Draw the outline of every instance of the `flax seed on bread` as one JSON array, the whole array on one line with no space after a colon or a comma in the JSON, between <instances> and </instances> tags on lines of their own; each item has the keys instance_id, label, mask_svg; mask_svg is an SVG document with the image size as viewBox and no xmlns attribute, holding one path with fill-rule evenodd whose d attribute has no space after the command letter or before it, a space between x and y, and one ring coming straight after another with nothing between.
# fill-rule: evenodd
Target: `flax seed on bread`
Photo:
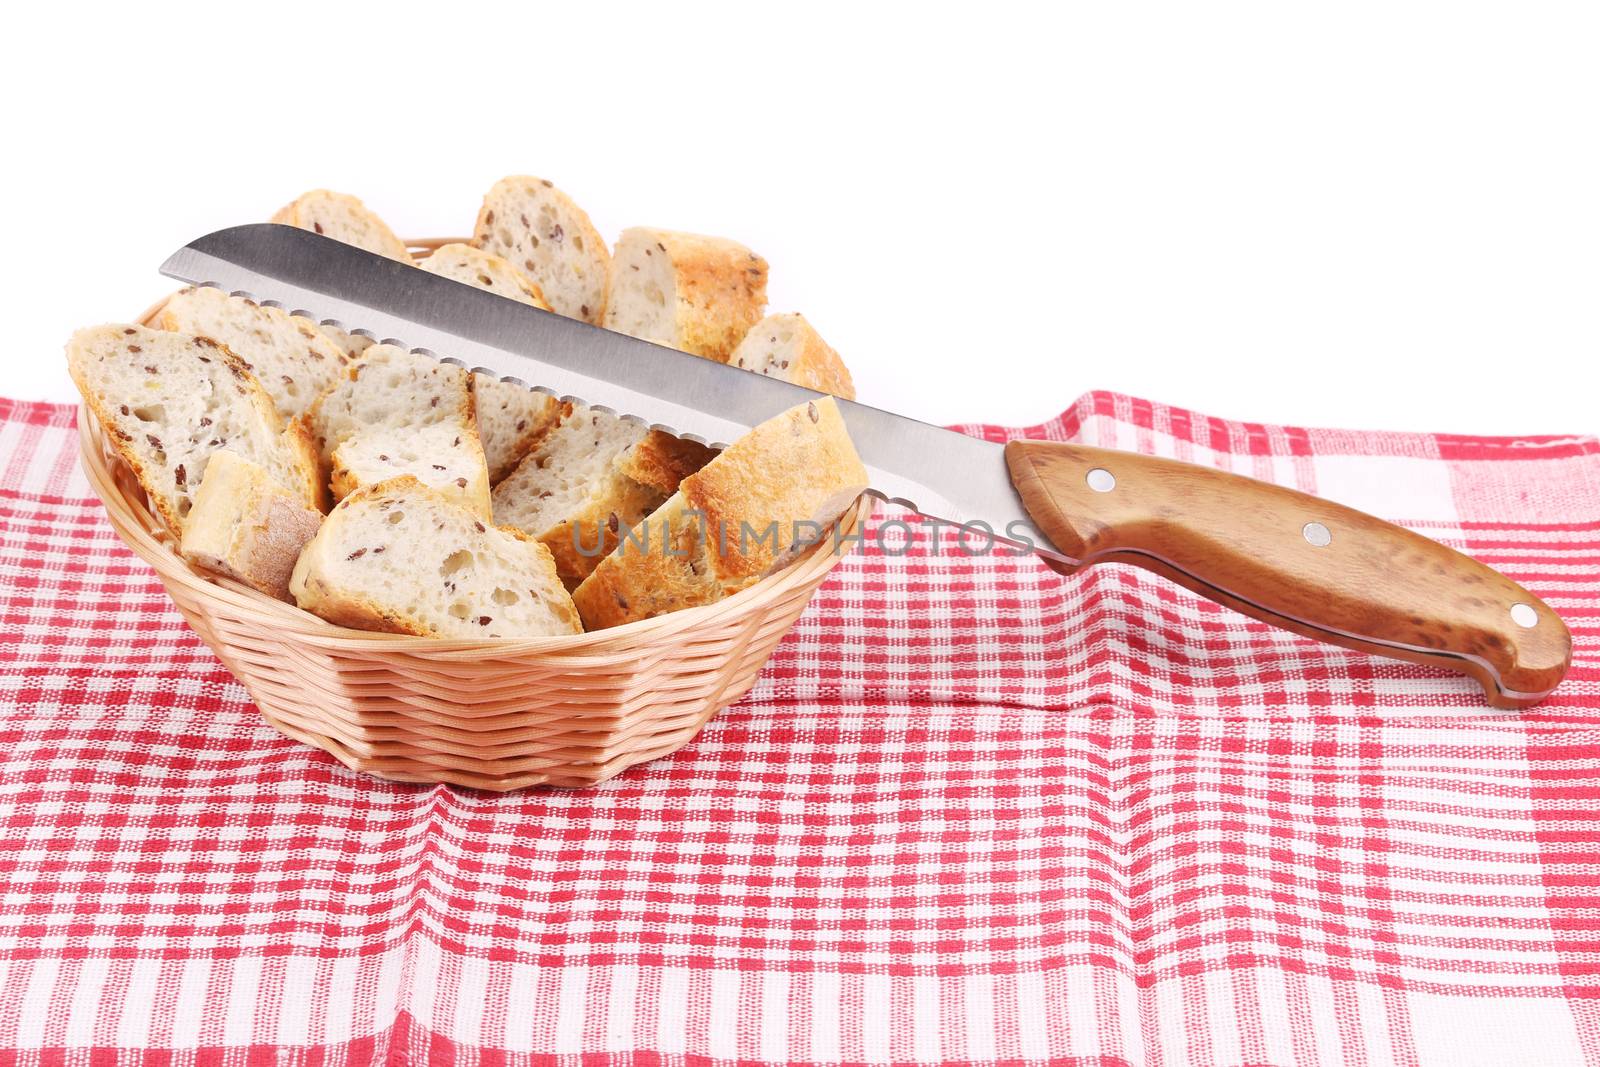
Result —
<instances>
[{"instance_id":1,"label":"flax seed on bread","mask_svg":"<svg viewBox=\"0 0 1600 1067\"><path fill-rule=\"evenodd\" d=\"M560 314L599 325L604 315L610 259L607 246L582 209L548 180L529 176L510 176L496 183L485 196L474 229L473 246L504 258L538 285L549 306Z\"/></svg>"},{"instance_id":2,"label":"flax seed on bread","mask_svg":"<svg viewBox=\"0 0 1600 1067\"><path fill-rule=\"evenodd\" d=\"M392 345L380 344L369 347L344 378L318 400L307 417L319 446L325 469L335 481L335 494L341 496L362 485L409 472L424 484L454 492L459 489L462 502L481 509L479 513L488 518L488 477L475 417L472 378L464 369Z\"/></svg>"},{"instance_id":3,"label":"flax seed on bread","mask_svg":"<svg viewBox=\"0 0 1600 1067\"><path fill-rule=\"evenodd\" d=\"M269 221L305 229L408 264L414 261L405 245L384 221L354 196L320 189L307 192L275 213Z\"/></svg>"},{"instance_id":4,"label":"flax seed on bread","mask_svg":"<svg viewBox=\"0 0 1600 1067\"><path fill-rule=\"evenodd\" d=\"M171 296L162 311L160 321L164 329L206 337L223 344L245 363L270 396L285 421L299 417L342 375L348 359L344 351L308 319L241 297L231 296L214 287L187 288Z\"/></svg>"},{"instance_id":5,"label":"flax seed on bread","mask_svg":"<svg viewBox=\"0 0 1600 1067\"><path fill-rule=\"evenodd\" d=\"M495 486L492 496L494 519L499 525L514 527L539 540L551 551L559 573L570 586L580 582L616 543L617 535L655 508L670 492L632 477L623 468L633 450L645 442L651 433L637 424L592 409L576 408L558 424L509 476Z\"/></svg>"},{"instance_id":6,"label":"flax seed on bread","mask_svg":"<svg viewBox=\"0 0 1600 1067\"><path fill-rule=\"evenodd\" d=\"M281 486L265 469L240 457L237 453L224 449L211 454L182 531L180 553L194 565L233 577L272 597L293 602L288 590L289 577L302 549L318 529L324 516L306 505L298 495Z\"/></svg>"},{"instance_id":7,"label":"flax seed on bread","mask_svg":"<svg viewBox=\"0 0 1600 1067\"><path fill-rule=\"evenodd\" d=\"M495 527L449 501L408 475L359 489L338 504L299 557L289 585L298 605L333 623L369 630L445 638L530 638L579 633L582 626L545 546L519 532Z\"/></svg>"},{"instance_id":8,"label":"flax seed on bread","mask_svg":"<svg viewBox=\"0 0 1600 1067\"><path fill-rule=\"evenodd\" d=\"M562 405L552 397L532 389L485 374L475 375L477 420L491 484L502 480L557 422L562 412ZM504 258L467 244L455 243L442 246L418 264L422 269L548 311L552 310L535 283Z\"/></svg>"},{"instance_id":9,"label":"flax seed on bread","mask_svg":"<svg viewBox=\"0 0 1600 1067\"><path fill-rule=\"evenodd\" d=\"M696 473L683 479L677 493L629 533L572 593L587 630L600 629L713 602L745 588L782 566L815 534L833 522L867 486L868 478L833 399L824 397L789 410L751 430Z\"/></svg>"},{"instance_id":10,"label":"flax seed on bread","mask_svg":"<svg viewBox=\"0 0 1600 1067\"><path fill-rule=\"evenodd\" d=\"M437 423L431 425L369 428L343 441L332 452L330 486L334 499L338 501L361 487L385 481L402 474L411 474L449 500L483 518L491 517L490 487L483 454L476 437L462 431L458 423Z\"/></svg>"},{"instance_id":11,"label":"flax seed on bread","mask_svg":"<svg viewBox=\"0 0 1600 1067\"><path fill-rule=\"evenodd\" d=\"M257 465L310 508L319 508L323 497L312 444L299 422L284 428L269 396L238 357L211 338L131 325L108 325L76 331L66 346L69 370L88 406L120 455L133 471L167 526L175 534L181 533L211 456L224 448Z\"/></svg>"},{"instance_id":12,"label":"flax seed on bread","mask_svg":"<svg viewBox=\"0 0 1600 1067\"><path fill-rule=\"evenodd\" d=\"M646 228L632 228L621 234L614 255L604 327L725 363L747 332L762 316L766 301L767 262L742 244L721 238Z\"/></svg>"},{"instance_id":13,"label":"flax seed on bread","mask_svg":"<svg viewBox=\"0 0 1600 1067\"><path fill-rule=\"evenodd\" d=\"M730 357L730 365L851 400L856 398L850 373L836 351L828 345L802 315L795 313L780 313L767 316L750 329Z\"/></svg>"}]
</instances>

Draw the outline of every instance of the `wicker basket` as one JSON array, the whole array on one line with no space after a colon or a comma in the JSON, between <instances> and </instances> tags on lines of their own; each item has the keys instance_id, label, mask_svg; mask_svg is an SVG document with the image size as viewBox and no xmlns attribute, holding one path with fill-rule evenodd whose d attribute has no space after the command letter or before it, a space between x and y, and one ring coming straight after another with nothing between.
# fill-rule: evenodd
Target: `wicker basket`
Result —
<instances>
[{"instance_id":1,"label":"wicker basket","mask_svg":"<svg viewBox=\"0 0 1600 1067\"><path fill-rule=\"evenodd\" d=\"M638 763L672 752L692 739L709 718L742 696L840 557L827 539L780 572L722 602L590 634L527 640L443 640L372 633L339 627L236 582L193 569L176 553L174 541L151 510L139 484L113 451L93 415L79 407L80 449L83 469L121 539L156 570L178 610L252 696L266 721L289 737L325 750L353 769L396 780L506 790L541 784L584 786L599 783ZM873 502L863 496L840 521L845 531L855 533L871 513ZM443 240L412 242L414 248L433 248ZM159 304L140 321L152 321Z\"/></svg>"}]
</instances>

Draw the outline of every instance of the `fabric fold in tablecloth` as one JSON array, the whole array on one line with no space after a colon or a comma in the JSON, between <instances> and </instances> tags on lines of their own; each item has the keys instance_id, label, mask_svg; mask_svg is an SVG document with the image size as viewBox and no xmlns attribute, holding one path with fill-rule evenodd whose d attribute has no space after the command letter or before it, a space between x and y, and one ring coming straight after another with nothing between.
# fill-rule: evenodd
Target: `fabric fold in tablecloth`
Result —
<instances>
[{"instance_id":1,"label":"fabric fold in tablecloth","mask_svg":"<svg viewBox=\"0 0 1600 1067\"><path fill-rule=\"evenodd\" d=\"M1600 440L1590 437L1484 438L1303 429L1231 422L1113 394L1090 393L1054 422L1020 431L964 427L997 440L1011 433L1160 453L1292 485L1399 521L1510 573L1563 613L1575 636L1574 668L1554 698L1522 713L1491 710L1464 678L1315 644L1266 628L1141 572L1110 565L1063 579L1029 558L967 557L953 541L869 548L842 562L750 693L684 750L589 791L538 790L503 796L368 780L273 732L170 605L152 573L117 541L77 470L72 408L0 402L0 1062L115 1061L148 1049L180 1061L744 1064L1600 1064Z\"/></svg>"}]
</instances>

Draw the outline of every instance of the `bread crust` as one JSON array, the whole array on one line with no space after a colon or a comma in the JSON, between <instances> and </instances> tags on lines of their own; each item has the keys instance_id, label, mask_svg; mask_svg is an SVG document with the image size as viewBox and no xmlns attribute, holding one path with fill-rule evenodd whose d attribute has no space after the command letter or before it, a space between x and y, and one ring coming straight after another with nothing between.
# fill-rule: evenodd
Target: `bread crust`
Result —
<instances>
[{"instance_id":1,"label":"bread crust","mask_svg":"<svg viewBox=\"0 0 1600 1067\"><path fill-rule=\"evenodd\" d=\"M697 472L713 459L718 452L706 446L653 429L644 439L619 460L619 470L636 482L655 488L664 497L676 492L683 479Z\"/></svg>"},{"instance_id":2,"label":"bread crust","mask_svg":"<svg viewBox=\"0 0 1600 1067\"><path fill-rule=\"evenodd\" d=\"M322 514L307 507L290 491L278 485L265 470L226 449L212 455L185 526L179 552L194 565L236 578L267 595L293 603L287 583L301 551L322 523Z\"/></svg>"},{"instance_id":3,"label":"bread crust","mask_svg":"<svg viewBox=\"0 0 1600 1067\"><path fill-rule=\"evenodd\" d=\"M681 483L678 494L640 524L642 529L602 560L572 595L588 629L600 629L682 608L711 603L751 585L787 562L803 546L795 537L817 535L864 491L869 481L832 397L824 397L793 408L758 426ZM819 530L797 528L799 523L815 523Z\"/></svg>"},{"instance_id":4,"label":"bread crust","mask_svg":"<svg viewBox=\"0 0 1600 1067\"><path fill-rule=\"evenodd\" d=\"M624 254L624 246L635 245L669 257L676 286L674 337L661 342L693 354L726 363L749 329L762 318L766 302L768 263L741 243L723 238L641 227L628 229L620 236L613 262ZM627 272L613 271L612 287L629 284ZM616 301L608 297L608 307L615 308ZM616 322L608 320L608 328L616 328Z\"/></svg>"}]
</instances>

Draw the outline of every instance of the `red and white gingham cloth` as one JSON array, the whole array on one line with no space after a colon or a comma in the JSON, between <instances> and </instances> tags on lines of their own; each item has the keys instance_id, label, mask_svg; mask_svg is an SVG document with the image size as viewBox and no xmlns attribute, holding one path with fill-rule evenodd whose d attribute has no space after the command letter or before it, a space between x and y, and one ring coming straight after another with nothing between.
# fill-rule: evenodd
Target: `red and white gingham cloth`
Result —
<instances>
[{"instance_id":1,"label":"red and white gingham cloth","mask_svg":"<svg viewBox=\"0 0 1600 1067\"><path fill-rule=\"evenodd\" d=\"M1315 491L1404 523L1513 575L1563 613L1575 636L1575 665L1557 696L1524 713L1490 710L1467 680L1274 632L1136 570L1111 565L1063 579L1031 559L861 552L841 564L750 694L680 752L589 791L536 790L505 796L371 780L273 732L109 528L76 469L71 408L0 403L0 1062L120 1062L146 1050L178 1062L712 1064L1600 1064L1600 440L1359 433L1240 424L1097 392L1051 423L1019 432L1176 456Z\"/></svg>"}]
</instances>

